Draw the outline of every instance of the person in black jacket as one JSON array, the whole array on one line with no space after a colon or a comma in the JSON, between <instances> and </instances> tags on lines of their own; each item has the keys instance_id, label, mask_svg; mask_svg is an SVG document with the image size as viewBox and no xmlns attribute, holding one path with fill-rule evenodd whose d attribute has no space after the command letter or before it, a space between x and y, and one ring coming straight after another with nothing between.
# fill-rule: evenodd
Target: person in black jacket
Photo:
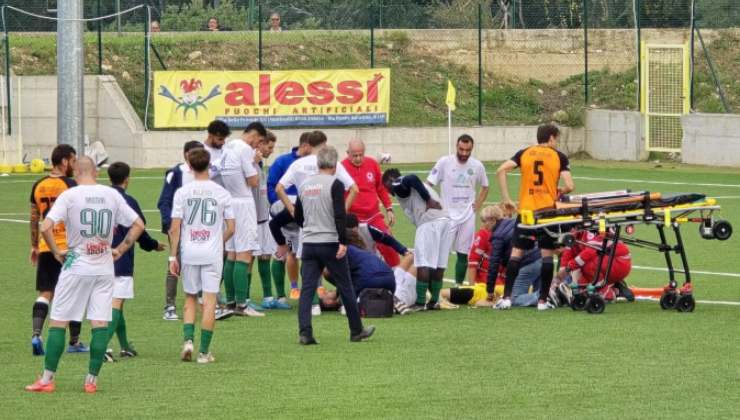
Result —
<instances>
[{"instance_id":1,"label":"person in black jacket","mask_svg":"<svg viewBox=\"0 0 740 420\"><path fill-rule=\"evenodd\" d=\"M496 277L501 268L505 268L509 260L514 242L514 234L516 226L516 220L509 217L506 217L496 221L492 229L491 240L491 253L489 257L489 266L487 284L488 301L493 302ZM512 306L536 306L539 296L538 292L540 285L540 267L541 261L540 250L536 246L532 249L525 251L520 263L520 271L514 283L512 291ZM504 213L511 213L510 209L505 209ZM534 293L528 293L531 286Z\"/></svg>"},{"instance_id":2,"label":"person in black jacket","mask_svg":"<svg viewBox=\"0 0 740 420\"><path fill-rule=\"evenodd\" d=\"M160 213L162 233L168 234L171 222L171 214L175 192L183 185L193 179L192 171L190 169L187 162L187 156L190 150L204 147L203 143L196 141L189 141L184 144L183 151L183 163L178 164L166 171L164 182L157 205ZM163 319L175 321L179 319L176 313L175 303L177 292L177 284L178 278L170 273L168 266L166 277L166 303L164 309Z\"/></svg>"},{"instance_id":3,"label":"person in black jacket","mask_svg":"<svg viewBox=\"0 0 740 420\"><path fill-rule=\"evenodd\" d=\"M108 326L109 342L115 334L119 339L121 357L134 357L138 354L127 338L127 333L125 320L123 312L124 301L134 297L133 285L134 263L134 247L131 247L128 251L120 256L114 263L115 278L114 279L112 308L112 319ZM142 221L146 223L143 213L137 201L125 192L129 184L130 166L123 162L115 162L109 166L107 171L112 187L122 195L128 205L138 214ZM140 247L147 252L154 251L160 252L165 249L165 245L152 238L145 230L137 240ZM130 228L119 225L115 227L112 246L115 247L124 240ZM113 361L112 349L107 349L105 361Z\"/></svg>"}]
</instances>

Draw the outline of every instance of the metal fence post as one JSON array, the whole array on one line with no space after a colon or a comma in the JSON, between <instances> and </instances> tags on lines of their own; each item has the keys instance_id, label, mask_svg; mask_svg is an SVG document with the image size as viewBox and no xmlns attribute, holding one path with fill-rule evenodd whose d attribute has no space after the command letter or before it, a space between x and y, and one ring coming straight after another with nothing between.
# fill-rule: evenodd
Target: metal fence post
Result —
<instances>
[{"instance_id":1,"label":"metal fence post","mask_svg":"<svg viewBox=\"0 0 740 420\"><path fill-rule=\"evenodd\" d=\"M5 58L5 82L6 104L7 134L12 135L11 99L11 90L10 85L11 81L10 72L11 67L10 62L11 60L8 29L7 23L4 27L4 39L3 39ZM6 8L8 6L2 6L2 21L6 22L5 16Z\"/></svg>"},{"instance_id":2,"label":"metal fence post","mask_svg":"<svg viewBox=\"0 0 740 420\"><path fill-rule=\"evenodd\" d=\"M98 74L101 75L103 74L102 63L102 21L98 19L97 24L97 37L98 59ZM97 17L101 17L101 0L97 0L96 8L97 12Z\"/></svg>"},{"instance_id":3,"label":"metal fence post","mask_svg":"<svg viewBox=\"0 0 740 420\"><path fill-rule=\"evenodd\" d=\"M482 106L483 79L482 48L482 6L480 2L478 4L478 126L482 125Z\"/></svg>"},{"instance_id":4,"label":"metal fence post","mask_svg":"<svg viewBox=\"0 0 740 420\"><path fill-rule=\"evenodd\" d=\"M635 19L637 30L636 48L637 60L637 107L638 111L642 111L642 57L641 26L641 0L634 0L636 5L635 8Z\"/></svg>"},{"instance_id":5,"label":"metal fence post","mask_svg":"<svg viewBox=\"0 0 740 420\"><path fill-rule=\"evenodd\" d=\"M690 37L690 83L689 87L690 91L690 109L693 110L695 106L694 78L694 72L695 32L696 27L695 22L696 16L695 18L696 7L695 0L692 0L691 5L691 17L690 28L691 32Z\"/></svg>"},{"instance_id":6,"label":"metal fence post","mask_svg":"<svg viewBox=\"0 0 740 420\"><path fill-rule=\"evenodd\" d=\"M375 34L374 29L375 25L374 16L374 2L370 2L368 6L369 6L370 10L369 16L370 36L370 68L375 68L374 44L374 40Z\"/></svg>"},{"instance_id":7,"label":"metal fence post","mask_svg":"<svg viewBox=\"0 0 740 420\"><path fill-rule=\"evenodd\" d=\"M147 17L144 21L144 50L143 48L144 56L144 99L146 108L144 114L145 115L144 124L145 130L147 130L148 122L146 119L149 103L150 88L149 73L149 25L150 7L146 6L145 10L147 11Z\"/></svg>"},{"instance_id":8,"label":"metal fence post","mask_svg":"<svg viewBox=\"0 0 740 420\"><path fill-rule=\"evenodd\" d=\"M583 17L584 39L584 102L587 107L589 104L589 85L588 62L588 0L583 0Z\"/></svg>"},{"instance_id":9,"label":"metal fence post","mask_svg":"<svg viewBox=\"0 0 740 420\"><path fill-rule=\"evenodd\" d=\"M262 34L262 7L261 0L258 0L257 6L258 12L258 18L257 22L258 32L258 70L263 70L263 64L262 59L263 55Z\"/></svg>"}]
</instances>

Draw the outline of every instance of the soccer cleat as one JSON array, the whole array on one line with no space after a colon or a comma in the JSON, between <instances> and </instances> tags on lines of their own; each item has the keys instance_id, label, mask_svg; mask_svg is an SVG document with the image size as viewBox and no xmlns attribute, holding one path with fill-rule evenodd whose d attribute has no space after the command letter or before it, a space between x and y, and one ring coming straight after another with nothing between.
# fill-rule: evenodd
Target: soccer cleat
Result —
<instances>
[{"instance_id":1,"label":"soccer cleat","mask_svg":"<svg viewBox=\"0 0 740 420\"><path fill-rule=\"evenodd\" d=\"M176 321L180 319L179 318L176 312L176 310L175 306L171 305L165 307L163 317L164 320L172 321Z\"/></svg>"},{"instance_id":2,"label":"soccer cleat","mask_svg":"<svg viewBox=\"0 0 740 420\"><path fill-rule=\"evenodd\" d=\"M253 317L263 317L266 315L265 314L254 309L252 306L248 305L237 305L237 310L236 308L235 314L242 316Z\"/></svg>"},{"instance_id":3,"label":"soccer cleat","mask_svg":"<svg viewBox=\"0 0 740 420\"><path fill-rule=\"evenodd\" d=\"M439 302L429 301L426 305L426 310L429 311L440 310L441 308L440 304Z\"/></svg>"},{"instance_id":4,"label":"soccer cleat","mask_svg":"<svg viewBox=\"0 0 740 420\"><path fill-rule=\"evenodd\" d=\"M260 305L263 310L267 310L274 309L274 303L277 301L274 299L263 299L262 303Z\"/></svg>"},{"instance_id":5,"label":"soccer cleat","mask_svg":"<svg viewBox=\"0 0 740 420\"><path fill-rule=\"evenodd\" d=\"M300 335L299 338L299 344L307 346L310 345L315 345L319 344L317 340L312 336L308 336Z\"/></svg>"},{"instance_id":6,"label":"soccer cleat","mask_svg":"<svg viewBox=\"0 0 740 420\"><path fill-rule=\"evenodd\" d=\"M197 358L197 363L200 364L206 364L215 362L215 357L210 352L208 353L199 353L198 357Z\"/></svg>"},{"instance_id":7,"label":"soccer cleat","mask_svg":"<svg viewBox=\"0 0 740 420\"><path fill-rule=\"evenodd\" d=\"M287 302L287 300L284 296L273 301L272 308L272 309L285 310L291 309L291 307Z\"/></svg>"},{"instance_id":8,"label":"soccer cleat","mask_svg":"<svg viewBox=\"0 0 740 420\"><path fill-rule=\"evenodd\" d=\"M256 311L263 312L265 309L262 305L258 304L255 303L250 300L247 300L247 306L250 307Z\"/></svg>"},{"instance_id":9,"label":"soccer cleat","mask_svg":"<svg viewBox=\"0 0 740 420\"><path fill-rule=\"evenodd\" d=\"M412 313L411 312L408 306L403 303L399 301L397 301L394 305L394 309L397 314L400 315L406 315L410 313Z\"/></svg>"},{"instance_id":10,"label":"soccer cleat","mask_svg":"<svg viewBox=\"0 0 740 420\"><path fill-rule=\"evenodd\" d=\"M121 349L119 354L121 358L132 358L138 356L138 353L131 344L132 343L129 343L129 347Z\"/></svg>"},{"instance_id":11,"label":"soccer cleat","mask_svg":"<svg viewBox=\"0 0 740 420\"><path fill-rule=\"evenodd\" d=\"M192 340L188 340L183 344L183 348L181 352L181 360L187 362L191 361L192 359L193 347L194 349Z\"/></svg>"},{"instance_id":12,"label":"soccer cleat","mask_svg":"<svg viewBox=\"0 0 740 420\"><path fill-rule=\"evenodd\" d=\"M560 283L558 286L558 290L560 299L563 305L569 306L573 300L573 295L572 288L565 283Z\"/></svg>"},{"instance_id":13,"label":"soccer cleat","mask_svg":"<svg viewBox=\"0 0 740 420\"><path fill-rule=\"evenodd\" d=\"M32 354L36 356L42 356L46 353L44 353L43 342L40 336L33 336L31 344L32 344Z\"/></svg>"},{"instance_id":14,"label":"soccer cleat","mask_svg":"<svg viewBox=\"0 0 740 420\"><path fill-rule=\"evenodd\" d=\"M321 305L316 304L311 306L311 315L314 316L320 316L322 312L320 306Z\"/></svg>"},{"instance_id":15,"label":"soccer cleat","mask_svg":"<svg viewBox=\"0 0 740 420\"><path fill-rule=\"evenodd\" d=\"M548 301L544 302L538 302L537 306L537 310L540 311L544 311L552 309L555 309L556 307L552 302Z\"/></svg>"},{"instance_id":16,"label":"soccer cleat","mask_svg":"<svg viewBox=\"0 0 740 420\"><path fill-rule=\"evenodd\" d=\"M426 305L420 304L414 304L412 305L407 307L408 313L412 313L424 311L426 310Z\"/></svg>"},{"instance_id":17,"label":"soccer cleat","mask_svg":"<svg viewBox=\"0 0 740 420\"><path fill-rule=\"evenodd\" d=\"M40 377L32 384L25 387L25 391L40 393L51 393L55 391L55 382L53 381L49 382L45 384L42 381Z\"/></svg>"},{"instance_id":18,"label":"soccer cleat","mask_svg":"<svg viewBox=\"0 0 740 420\"><path fill-rule=\"evenodd\" d=\"M224 320L229 318L233 316L235 312L227 307L217 307L215 311L215 319L218 320Z\"/></svg>"},{"instance_id":19,"label":"soccer cleat","mask_svg":"<svg viewBox=\"0 0 740 420\"><path fill-rule=\"evenodd\" d=\"M445 299L441 299L438 305L442 309L448 310L452 310L459 309L459 305L451 303Z\"/></svg>"},{"instance_id":20,"label":"soccer cleat","mask_svg":"<svg viewBox=\"0 0 740 420\"><path fill-rule=\"evenodd\" d=\"M562 306L561 305L560 300L558 296L557 288L553 287L551 287L549 291L548 298L548 302L549 302L556 307Z\"/></svg>"},{"instance_id":21,"label":"soccer cleat","mask_svg":"<svg viewBox=\"0 0 740 420\"><path fill-rule=\"evenodd\" d=\"M97 385L94 383L88 382L84 384L84 392L88 394L95 394L97 391Z\"/></svg>"},{"instance_id":22,"label":"soccer cleat","mask_svg":"<svg viewBox=\"0 0 740 420\"><path fill-rule=\"evenodd\" d=\"M511 308L512 307L512 303L510 299L508 298L501 298L493 307L494 309L501 310L507 310Z\"/></svg>"},{"instance_id":23,"label":"soccer cleat","mask_svg":"<svg viewBox=\"0 0 740 420\"><path fill-rule=\"evenodd\" d=\"M104 354L104 359L103 357L104 362L109 363L115 362L116 361L113 355L113 350L108 348Z\"/></svg>"},{"instance_id":24,"label":"soccer cleat","mask_svg":"<svg viewBox=\"0 0 740 420\"><path fill-rule=\"evenodd\" d=\"M291 300L298 300L300 297L300 289L298 288L291 288L289 296Z\"/></svg>"},{"instance_id":25,"label":"soccer cleat","mask_svg":"<svg viewBox=\"0 0 740 420\"><path fill-rule=\"evenodd\" d=\"M350 340L352 342L360 342L368 339L374 334L375 328L375 327L371 325L372 326L365 327L359 334L351 335Z\"/></svg>"},{"instance_id":26,"label":"soccer cleat","mask_svg":"<svg viewBox=\"0 0 740 420\"><path fill-rule=\"evenodd\" d=\"M88 347L83 343L79 341L77 343L69 345L67 351L69 353L86 353L90 351Z\"/></svg>"}]
</instances>

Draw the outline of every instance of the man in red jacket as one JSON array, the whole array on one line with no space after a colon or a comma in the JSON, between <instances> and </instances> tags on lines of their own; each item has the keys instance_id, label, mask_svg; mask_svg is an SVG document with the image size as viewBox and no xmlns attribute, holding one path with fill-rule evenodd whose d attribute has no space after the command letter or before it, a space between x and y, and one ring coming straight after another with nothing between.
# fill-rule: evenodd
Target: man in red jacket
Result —
<instances>
[{"instance_id":1,"label":"man in red jacket","mask_svg":"<svg viewBox=\"0 0 740 420\"><path fill-rule=\"evenodd\" d=\"M379 199L385 209L388 220L388 225L393 226L395 219L389 194L382 183L379 164L373 159L365 156L365 145L362 140L354 139L349 142L347 153L347 158L341 162L344 167L357 184L359 192L349 211L357 216L360 222L373 226L387 233L390 231L378 206ZM383 258L390 267L396 267L400 261L398 254L391 248L378 242L377 247Z\"/></svg>"},{"instance_id":2,"label":"man in red jacket","mask_svg":"<svg viewBox=\"0 0 740 420\"><path fill-rule=\"evenodd\" d=\"M587 231L582 231L575 234L577 242L571 247L564 248L560 256L561 272L560 278L566 277L568 271L573 280L582 286L592 283L598 267L599 254L595 248L602 247L604 236L600 234L596 235ZM607 278L607 286L601 289L600 293L608 301L614 300L618 293L629 300L634 300L632 293L627 287L624 281L631 271L631 257L629 249L623 242L618 241L616 245L616 252L613 264ZM602 280L607 269L608 259L606 255L603 259L600 274ZM614 245L614 241L609 241L609 247Z\"/></svg>"}]
</instances>

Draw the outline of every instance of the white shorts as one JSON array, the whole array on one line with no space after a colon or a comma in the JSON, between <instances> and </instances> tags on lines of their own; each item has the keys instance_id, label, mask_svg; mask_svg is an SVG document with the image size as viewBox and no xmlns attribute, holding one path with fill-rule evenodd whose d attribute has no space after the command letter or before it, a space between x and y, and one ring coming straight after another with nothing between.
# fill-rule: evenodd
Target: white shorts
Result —
<instances>
[{"instance_id":1,"label":"white shorts","mask_svg":"<svg viewBox=\"0 0 740 420\"><path fill-rule=\"evenodd\" d=\"M277 251L277 245L270 231L269 222L265 222L257 225L260 246L259 250L253 253L254 256L272 255Z\"/></svg>"},{"instance_id":2,"label":"white shorts","mask_svg":"<svg viewBox=\"0 0 740 420\"><path fill-rule=\"evenodd\" d=\"M251 198L242 198L233 198L232 203L233 213L235 217L235 231L233 236L227 242L225 248L227 252L241 252L256 251L260 250L259 234L257 226L255 201Z\"/></svg>"},{"instance_id":3,"label":"white shorts","mask_svg":"<svg viewBox=\"0 0 740 420\"><path fill-rule=\"evenodd\" d=\"M446 268L453 239L451 235L449 226L450 220L446 218L441 218L423 224L417 228L414 243L414 265L417 267L440 268Z\"/></svg>"},{"instance_id":4,"label":"white shorts","mask_svg":"<svg viewBox=\"0 0 740 420\"><path fill-rule=\"evenodd\" d=\"M218 263L206 265L183 265L181 269L181 274L183 289L186 294L194 295L200 292L211 293L219 293L223 262Z\"/></svg>"},{"instance_id":5,"label":"white shorts","mask_svg":"<svg viewBox=\"0 0 740 420\"><path fill-rule=\"evenodd\" d=\"M467 219L459 221L450 221L450 232L453 239L452 251L463 254L468 254L472 246L475 234L475 214L471 214Z\"/></svg>"},{"instance_id":6,"label":"white shorts","mask_svg":"<svg viewBox=\"0 0 740 420\"><path fill-rule=\"evenodd\" d=\"M409 273L399 267L393 268L396 284L395 297L401 301L404 304L408 306L415 304L417 295L416 290L416 279Z\"/></svg>"},{"instance_id":7,"label":"white shorts","mask_svg":"<svg viewBox=\"0 0 740 420\"><path fill-rule=\"evenodd\" d=\"M112 303L114 276L110 275L78 275L72 274L67 271L62 271L55 290L51 310L50 319L57 321L76 321L81 322L85 313L89 321L112 321Z\"/></svg>"},{"instance_id":8,"label":"white shorts","mask_svg":"<svg viewBox=\"0 0 740 420\"><path fill-rule=\"evenodd\" d=\"M116 299L134 299L134 281L133 277L129 276L117 276L114 278L113 289L113 293L112 297Z\"/></svg>"}]
</instances>

